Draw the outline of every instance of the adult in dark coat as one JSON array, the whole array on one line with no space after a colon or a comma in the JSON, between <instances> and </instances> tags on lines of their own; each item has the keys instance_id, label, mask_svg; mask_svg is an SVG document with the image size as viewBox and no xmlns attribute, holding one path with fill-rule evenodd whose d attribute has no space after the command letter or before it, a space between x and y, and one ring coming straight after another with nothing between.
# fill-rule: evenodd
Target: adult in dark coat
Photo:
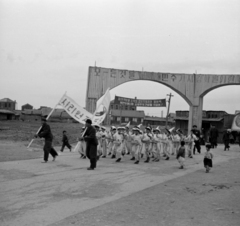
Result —
<instances>
[{"instance_id":1,"label":"adult in dark coat","mask_svg":"<svg viewBox=\"0 0 240 226\"><path fill-rule=\"evenodd\" d=\"M200 131L198 130L196 125L194 125L192 129L193 134L196 136L196 140L194 140L194 143L193 154L195 154L195 150L197 149L197 152L200 153L201 153L200 139L200 135L201 135Z\"/></svg>"},{"instance_id":2,"label":"adult in dark coat","mask_svg":"<svg viewBox=\"0 0 240 226\"><path fill-rule=\"evenodd\" d=\"M89 158L90 162L90 167L86 169L90 170L94 170L96 168L97 158L97 147L98 143L96 135L96 131L94 127L92 125L92 121L89 119L87 119L85 125L85 126L87 129L84 135L83 134L84 139L86 142L86 156Z\"/></svg>"},{"instance_id":3,"label":"adult in dark coat","mask_svg":"<svg viewBox=\"0 0 240 226\"><path fill-rule=\"evenodd\" d=\"M212 125L210 129L209 136L209 140L211 144L211 148L213 148L217 147L217 141L219 134L217 127L216 129L215 126Z\"/></svg>"},{"instance_id":4,"label":"adult in dark coat","mask_svg":"<svg viewBox=\"0 0 240 226\"><path fill-rule=\"evenodd\" d=\"M38 137L43 138L45 139L45 143L43 148L44 152L44 161L41 163L46 163L48 162L49 152L52 155L53 159L54 162L58 154L52 146L53 136L51 132L50 126L46 123L46 119L44 117L42 120L42 126L39 132L35 135L36 139Z\"/></svg>"},{"instance_id":5,"label":"adult in dark coat","mask_svg":"<svg viewBox=\"0 0 240 226\"><path fill-rule=\"evenodd\" d=\"M223 137L224 147L224 151L228 150L229 152L230 147L229 143L230 145L230 139L231 129L226 129L228 130L224 133Z\"/></svg>"}]
</instances>

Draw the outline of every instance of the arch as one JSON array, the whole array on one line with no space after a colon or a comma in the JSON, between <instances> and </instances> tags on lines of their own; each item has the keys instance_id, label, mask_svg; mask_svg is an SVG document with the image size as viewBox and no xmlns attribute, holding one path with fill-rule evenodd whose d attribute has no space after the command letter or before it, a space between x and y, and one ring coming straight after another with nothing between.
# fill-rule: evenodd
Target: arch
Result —
<instances>
[{"instance_id":1,"label":"arch","mask_svg":"<svg viewBox=\"0 0 240 226\"><path fill-rule=\"evenodd\" d=\"M190 106L189 111L189 117L188 130L190 131L192 125L194 124L201 128L202 118L203 97L209 92L222 86L231 85L240 85L240 75L238 74L219 75L209 74L195 74L173 73L152 72L140 71L127 70L123 69L118 69L95 67L89 67L87 88L86 101L86 109L91 112L94 112L96 105L97 100L103 95L108 88L112 89L124 83L132 81L143 80L157 82L166 86L170 88L180 95Z\"/></svg>"},{"instance_id":2,"label":"arch","mask_svg":"<svg viewBox=\"0 0 240 226\"><path fill-rule=\"evenodd\" d=\"M204 97L205 96L210 92L214 90L225 86L236 85L240 85L240 84L232 83L228 83L230 84L220 84L216 86L210 88L204 91L200 96L200 97Z\"/></svg>"}]
</instances>

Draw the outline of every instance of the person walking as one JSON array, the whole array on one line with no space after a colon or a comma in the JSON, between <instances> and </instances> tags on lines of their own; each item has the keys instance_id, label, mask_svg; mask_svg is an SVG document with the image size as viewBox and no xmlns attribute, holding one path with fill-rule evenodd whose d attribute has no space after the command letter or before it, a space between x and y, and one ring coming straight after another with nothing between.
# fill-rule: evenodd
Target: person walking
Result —
<instances>
[{"instance_id":1,"label":"person walking","mask_svg":"<svg viewBox=\"0 0 240 226\"><path fill-rule=\"evenodd\" d=\"M63 133L62 142L62 146L60 151L63 152L63 151L66 145L69 149L71 153L71 151L72 147L69 143L67 135L67 133L64 129Z\"/></svg>"},{"instance_id":2,"label":"person walking","mask_svg":"<svg viewBox=\"0 0 240 226\"><path fill-rule=\"evenodd\" d=\"M229 143L230 145L230 139L231 129L226 129L228 130L224 133L223 138L223 140L225 147L224 146L224 151L228 150L229 152L230 147Z\"/></svg>"},{"instance_id":3,"label":"person walking","mask_svg":"<svg viewBox=\"0 0 240 226\"><path fill-rule=\"evenodd\" d=\"M185 155L186 150L185 149L185 141L181 141L180 145L181 145L179 149L178 150L177 155L176 157L179 162L180 166L179 170L180 169L184 169Z\"/></svg>"},{"instance_id":4,"label":"person walking","mask_svg":"<svg viewBox=\"0 0 240 226\"><path fill-rule=\"evenodd\" d=\"M49 152L52 155L53 159L54 162L55 160L58 155L58 154L54 148L52 146L53 136L51 132L50 126L47 124L47 120L44 118L42 118L42 126L40 130L36 135L35 133L35 138L40 137L45 139L44 148L43 146L44 156L42 164L43 163L47 163L48 162Z\"/></svg>"},{"instance_id":5,"label":"person walking","mask_svg":"<svg viewBox=\"0 0 240 226\"><path fill-rule=\"evenodd\" d=\"M86 157L86 143L83 137L81 137L78 139L79 143L78 151L80 155L80 159L81 158L85 159ZM83 134L85 130L85 127L82 127L81 135L82 134Z\"/></svg>"},{"instance_id":6,"label":"person walking","mask_svg":"<svg viewBox=\"0 0 240 226\"><path fill-rule=\"evenodd\" d=\"M197 149L197 151L200 155L201 151L200 140L200 136L201 134L199 130L198 130L196 125L194 125L192 131L193 133L196 137L195 141L194 139L194 144L193 153L195 156L195 149Z\"/></svg>"},{"instance_id":7,"label":"person walking","mask_svg":"<svg viewBox=\"0 0 240 226\"><path fill-rule=\"evenodd\" d=\"M217 141L219 134L217 127L216 129L214 125L211 125L211 128L209 132L209 140L211 144L211 148L216 148L217 146Z\"/></svg>"},{"instance_id":8,"label":"person walking","mask_svg":"<svg viewBox=\"0 0 240 226\"><path fill-rule=\"evenodd\" d=\"M205 153L203 161L205 169L206 169L206 173L210 173L209 172L213 165L212 163L213 155L210 151L211 147L211 144L207 144L206 147L206 153Z\"/></svg>"},{"instance_id":9,"label":"person walking","mask_svg":"<svg viewBox=\"0 0 240 226\"><path fill-rule=\"evenodd\" d=\"M86 155L90 161L90 167L86 168L89 170L93 170L96 168L97 162L97 151L98 141L96 135L96 131L94 127L92 125L92 121L89 119L87 119L85 125L85 126L87 129L83 137L86 142Z\"/></svg>"}]
</instances>

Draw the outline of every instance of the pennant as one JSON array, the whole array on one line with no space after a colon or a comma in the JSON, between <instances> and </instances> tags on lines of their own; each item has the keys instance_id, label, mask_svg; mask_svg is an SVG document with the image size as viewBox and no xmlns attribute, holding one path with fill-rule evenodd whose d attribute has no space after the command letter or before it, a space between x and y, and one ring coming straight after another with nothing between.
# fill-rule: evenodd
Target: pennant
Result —
<instances>
[{"instance_id":1,"label":"pennant","mask_svg":"<svg viewBox=\"0 0 240 226\"><path fill-rule=\"evenodd\" d=\"M137 128L141 129L142 124L138 124L140 125L136 126Z\"/></svg>"},{"instance_id":2,"label":"pennant","mask_svg":"<svg viewBox=\"0 0 240 226\"><path fill-rule=\"evenodd\" d=\"M231 130L234 131L240 131L240 113L238 114L234 117L232 124L232 126Z\"/></svg>"},{"instance_id":3,"label":"pennant","mask_svg":"<svg viewBox=\"0 0 240 226\"><path fill-rule=\"evenodd\" d=\"M97 103L96 111L95 112L92 119L93 124L97 124L97 125L101 124L104 120L108 112L111 100L110 92L110 88L108 88L103 97L98 100Z\"/></svg>"},{"instance_id":4,"label":"pennant","mask_svg":"<svg viewBox=\"0 0 240 226\"><path fill-rule=\"evenodd\" d=\"M129 128L130 126L130 120L127 125L125 127Z\"/></svg>"},{"instance_id":5,"label":"pennant","mask_svg":"<svg viewBox=\"0 0 240 226\"><path fill-rule=\"evenodd\" d=\"M77 121L83 124L85 124L86 119L91 119L93 118L93 114L92 114L86 110L84 108L80 106L72 99L65 94L62 98L58 104L63 107L68 114Z\"/></svg>"}]
</instances>

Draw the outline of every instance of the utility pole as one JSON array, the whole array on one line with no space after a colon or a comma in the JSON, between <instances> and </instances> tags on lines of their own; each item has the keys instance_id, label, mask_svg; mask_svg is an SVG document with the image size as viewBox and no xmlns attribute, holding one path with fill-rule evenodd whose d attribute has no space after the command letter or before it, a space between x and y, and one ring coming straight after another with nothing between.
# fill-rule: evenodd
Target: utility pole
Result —
<instances>
[{"instance_id":1,"label":"utility pole","mask_svg":"<svg viewBox=\"0 0 240 226\"><path fill-rule=\"evenodd\" d=\"M166 119L166 129L168 126L168 119L170 107L171 100L172 99L170 98L174 96L170 93L171 94L166 95L170 97L169 98L167 102L168 102L168 107Z\"/></svg>"}]
</instances>

